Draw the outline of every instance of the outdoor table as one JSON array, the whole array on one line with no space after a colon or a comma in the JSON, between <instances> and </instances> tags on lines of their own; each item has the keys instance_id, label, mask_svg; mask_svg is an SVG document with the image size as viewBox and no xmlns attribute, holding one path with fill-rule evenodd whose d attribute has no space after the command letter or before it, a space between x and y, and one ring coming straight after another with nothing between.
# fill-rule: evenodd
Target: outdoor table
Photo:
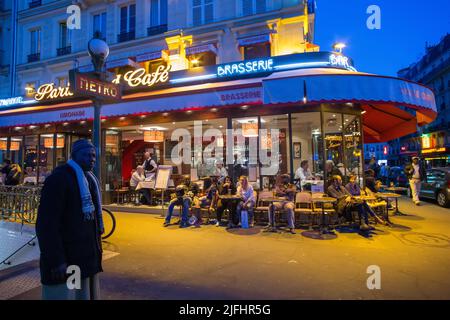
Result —
<instances>
[{"instance_id":1,"label":"outdoor table","mask_svg":"<svg viewBox=\"0 0 450 320\"><path fill-rule=\"evenodd\" d=\"M394 193L403 192L407 191L409 189L402 187L387 187L385 188L384 189L384 190L394 192Z\"/></svg>"},{"instance_id":2,"label":"outdoor table","mask_svg":"<svg viewBox=\"0 0 450 320\"><path fill-rule=\"evenodd\" d=\"M383 199L386 199L386 211L388 214L388 204L389 206L388 200L391 199L395 199L396 207L394 213L394 215L403 216L403 214L399 211L398 204L398 198L400 198L402 196L396 193L377 193L376 196Z\"/></svg>"},{"instance_id":3,"label":"outdoor table","mask_svg":"<svg viewBox=\"0 0 450 320\"><path fill-rule=\"evenodd\" d=\"M337 234L328 231L328 224L325 224L325 204L328 203L336 203L337 199L329 197L323 197L319 198L313 198L312 201L316 203L321 203L322 205L322 219L320 227L320 229L316 231L306 231L302 233L303 236L314 239L321 240L329 240L337 238Z\"/></svg>"}]
</instances>

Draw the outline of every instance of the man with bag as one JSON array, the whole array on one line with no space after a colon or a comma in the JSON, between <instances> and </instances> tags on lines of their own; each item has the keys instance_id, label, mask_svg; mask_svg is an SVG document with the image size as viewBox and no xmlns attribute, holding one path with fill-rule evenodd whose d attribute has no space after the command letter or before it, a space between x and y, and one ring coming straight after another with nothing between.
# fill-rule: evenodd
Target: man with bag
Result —
<instances>
[{"instance_id":1,"label":"man with bag","mask_svg":"<svg viewBox=\"0 0 450 320\"><path fill-rule=\"evenodd\" d=\"M100 291L98 273L102 272L102 250L101 235L104 231L102 215L100 183L91 171L96 161L96 150L90 141L82 139L73 143L71 158L67 163L56 168L45 181L41 196L36 225L36 232L41 252L40 259L40 266L42 289L42 299L47 300L98 300ZM79 281L68 282L68 272L75 278L79 277Z\"/></svg>"},{"instance_id":2,"label":"man with bag","mask_svg":"<svg viewBox=\"0 0 450 320\"><path fill-rule=\"evenodd\" d=\"M406 165L405 169L405 173L409 181L413 201L417 206L420 205L420 201L419 196L421 188L421 182L426 180L426 171L425 166L421 160L416 156L412 158L412 163Z\"/></svg>"}]
</instances>

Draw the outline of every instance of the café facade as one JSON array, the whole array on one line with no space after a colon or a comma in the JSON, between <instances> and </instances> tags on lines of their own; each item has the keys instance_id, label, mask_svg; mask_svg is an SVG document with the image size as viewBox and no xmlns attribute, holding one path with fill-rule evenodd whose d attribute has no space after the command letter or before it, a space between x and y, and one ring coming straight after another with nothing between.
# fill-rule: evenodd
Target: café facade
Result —
<instances>
[{"instance_id":1,"label":"caf\u00e9 facade","mask_svg":"<svg viewBox=\"0 0 450 320\"><path fill-rule=\"evenodd\" d=\"M329 177L325 165L328 159L346 176L352 173L363 179L364 165L363 143L383 142L415 132L418 127L432 122L436 116L436 106L433 92L425 86L402 79L358 72L350 58L335 52L310 52L213 65L185 70L171 71L170 65L162 63L149 71L136 62L136 58L124 68L115 68L108 78L110 85L84 83L86 89L120 95L114 88L121 86L121 97L104 100L101 111L102 133L102 179L105 203L114 202L113 191L126 184L136 166L142 163L144 151L152 151L159 165L173 165L173 179L183 174L190 174L194 180L213 175L218 158L203 157L212 140L223 151L222 161L226 164L230 177L246 174L257 188L270 187L278 174L289 173L293 178L302 160L308 160L310 170L324 182ZM25 167L30 166L39 174L67 161L70 155L70 146L77 139L91 137L94 108L90 99L73 93L70 87L57 88L51 83L38 88L32 100L11 98L0 106L0 158L9 158ZM201 130L204 139L193 141L189 160L177 165L172 159L173 151L180 142L179 133L181 129L195 137L196 130ZM276 162L269 165L259 159L264 152L270 155L278 154ZM213 139L205 138L209 129L219 131L224 135ZM273 139L269 132L277 130L277 150L273 150ZM256 144L258 152L255 160L251 158L252 143ZM269 133L262 135L261 130L267 129ZM233 138L226 138L231 129Z\"/></svg>"}]
</instances>

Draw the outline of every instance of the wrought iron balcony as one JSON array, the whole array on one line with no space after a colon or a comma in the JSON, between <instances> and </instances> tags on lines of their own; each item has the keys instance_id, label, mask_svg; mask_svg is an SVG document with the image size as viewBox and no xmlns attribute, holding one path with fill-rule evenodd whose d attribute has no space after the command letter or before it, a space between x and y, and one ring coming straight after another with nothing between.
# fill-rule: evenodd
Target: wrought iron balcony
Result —
<instances>
[{"instance_id":1,"label":"wrought iron balcony","mask_svg":"<svg viewBox=\"0 0 450 320\"><path fill-rule=\"evenodd\" d=\"M33 0L28 3L29 4L29 8L34 8L42 5L42 0Z\"/></svg>"},{"instance_id":2,"label":"wrought iron balcony","mask_svg":"<svg viewBox=\"0 0 450 320\"><path fill-rule=\"evenodd\" d=\"M148 27L147 32L147 36L151 36L163 33L167 31L168 29L167 23L166 24L156 26Z\"/></svg>"},{"instance_id":3,"label":"wrought iron balcony","mask_svg":"<svg viewBox=\"0 0 450 320\"><path fill-rule=\"evenodd\" d=\"M39 61L40 59L40 53L36 53L32 54L29 54L28 57L28 61L29 63Z\"/></svg>"},{"instance_id":4,"label":"wrought iron balcony","mask_svg":"<svg viewBox=\"0 0 450 320\"><path fill-rule=\"evenodd\" d=\"M65 46L67 47L58 48L57 51L57 56L61 56L66 55L71 53L71 46Z\"/></svg>"},{"instance_id":5,"label":"wrought iron balcony","mask_svg":"<svg viewBox=\"0 0 450 320\"><path fill-rule=\"evenodd\" d=\"M131 32L123 33L118 34L117 39L117 40L119 43L122 42L133 40L135 39L135 31L129 31Z\"/></svg>"}]
</instances>

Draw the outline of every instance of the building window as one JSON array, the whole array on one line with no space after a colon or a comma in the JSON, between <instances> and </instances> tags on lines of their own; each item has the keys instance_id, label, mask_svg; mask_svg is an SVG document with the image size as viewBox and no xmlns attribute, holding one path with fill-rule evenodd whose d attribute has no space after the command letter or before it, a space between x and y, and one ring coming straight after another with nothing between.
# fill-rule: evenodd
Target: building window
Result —
<instances>
[{"instance_id":1,"label":"building window","mask_svg":"<svg viewBox=\"0 0 450 320\"><path fill-rule=\"evenodd\" d=\"M190 56L189 59L189 67L192 68L197 67L201 67L215 65L216 63L216 56L214 53L210 52L206 52L199 54Z\"/></svg>"},{"instance_id":2,"label":"building window","mask_svg":"<svg viewBox=\"0 0 450 320\"><path fill-rule=\"evenodd\" d=\"M30 30L30 53L28 56L28 62L32 62L40 60L40 55L41 35L41 31L38 27L38 29Z\"/></svg>"},{"instance_id":3,"label":"building window","mask_svg":"<svg viewBox=\"0 0 450 320\"><path fill-rule=\"evenodd\" d=\"M256 44L245 46L243 48L243 52L244 60L248 60L266 57L270 57L271 55L270 43L258 43L260 44Z\"/></svg>"},{"instance_id":4,"label":"building window","mask_svg":"<svg viewBox=\"0 0 450 320\"><path fill-rule=\"evenodd\" d=\"M97 14L93 16L93 35L94 35L98 32L100 38L104 40L106 40L106 12L102 12L104 13Z\"/></svg>"},{"instance_id":5,"label":"building window","mask_svg":"<svg viewBox=\"0 0 450 320\"><path fill-rule=\"evenodd\" d=\"M121 7L120 10L120 33L118 36L118 42L133 40L135 37L136 10L136 4L130 4L132 5Z\"/></svg>"},{"instance_id":6,"label":"building window","mask_svg":"<svg viewBox=\"0 0 450 320\"><path fill-rule=\"evenodd\" d=\"M150 36L163 33L167 31L167 18L168 14L167 7L167 0L150 0L150 26L147 31L147 35Z\"/></svg>"},{"instance_id":7,"label":"building window","mask_svg":"<svg viewBox=\"0 0 450 320\"><path fill-rule=\"evenodd\" d=\"M196 26L213 22L214 18L213 10L214 12L213 0L193 0L193 25Z\"/></svg>"},{"instance_id":8,"label":"building window","mask_svg":"<svg viewBox=\"0 0 450 320\"><path fill-rule=\"evenodd\" d=\"M57 87L64 87L68 86L68 78L66 77L57 77L55 81L56 88Z\"/></svg>"},{"instance_id":9,"label":"building window","mask_svg":"<svg viewBox=\"0 0 450 320\"><path fill-rule=\"evenodd\" d=\"M61 22L59 25L59 47L57 50L57 55L59 56L72 53L71 52L71 30L67 28L67 26L66 22Z\"/></svg>"},{"instance_id":10,"label":"building window","mask_svg":"<svg viewBox=\"0 0 450 320\"><path fill-rule=\"evenodd\" d=\"M266 0L241 0L242 2L242 12L244 16L262 13L266 11Z\"/></svg>"}]
</instances>

